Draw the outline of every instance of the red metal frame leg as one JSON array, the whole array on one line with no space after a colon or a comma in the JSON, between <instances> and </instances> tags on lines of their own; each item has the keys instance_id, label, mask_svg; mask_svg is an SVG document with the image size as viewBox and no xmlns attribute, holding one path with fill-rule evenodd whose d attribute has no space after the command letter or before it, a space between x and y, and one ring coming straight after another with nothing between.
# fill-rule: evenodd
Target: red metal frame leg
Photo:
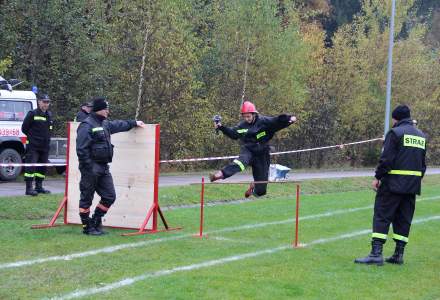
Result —
<instances>
[{"instance_id":1,"label":"red metal frame leg","mask_svg":"<svg viewBox=\"0 0 440 300\"><path fill-rule=\"evenodd\" d=\"M205 184L204 177L202 177L201 191L200 198L201 196L200 207L200 220L199 237L201 238L203 237L203 233L204 217L204 192Z\"/></svg>"},{"instance_id":2,"label":"red metal frame leg","mask_svg":"<svg viewBox=\"0 0 440 300\"><path fill-rule=\"evenodd\" d=\"M170 228L159 206L158 201L158 192L159 170L160 164L159 160L160 142L160 126L156 124L155 161L155 170L154 177L155 175L154 190L154 202L148 211L145 219L137 232L131 233L123 234L123 236L137 235L151 233L155 233L163 231L179 230L182 227ZM38 225L34 225L30 228L36 229L41 228L45 228L54 227L62 224L55 224L56 221L62 209L64 208L64 224L67 224L67 209L68 185L69 165L70 161L69 157L70 139L70 121L68 124L67 137L68 135L68 144L66 156L67 160L66 171L66 178L65 195L49 224ZM157 226L158 214L164 224L165 230L157 230ZM145 229L151 218L153 223L152 229Z\"/></svg>"},{"instance_id":3,"label":"red metal frame leg","mask_svg":"<svg viewBox=\"0 0 440 300\"><path fill-rule=\"evenodd\" d=\"M296 207L295 226L295 233L294 248L298 248L299 230L299 209L300 191L300 186L298 183L296 186Z\"/></svg>"},{"instance_id":4,"label":"red metal frame leg","mask_svg":"<svg viewBox=\"0 0 440 300\"><path fill-rule=\"evenodd\" d=\"M49 224L36 225L32 225L31 228L34 229L48 228L51 227L60 226L55 224L55 223L62 209L64 208L64 211L66 211L67 197L68 196L64 196L63 200L60 202L59 206L54 215L49 223Z\"/></svg>"},{"instance_id":5,"label":"red metal frame leg","mask_svg":"<svg viewBox=\"0 0 440 300\"><path fill-rule=\"evenodd\" d=\"M159 206L155 203L153 203L148 212L147 215L142 224L137 232L134 232L122 234L122 236L131 236L147 234L151 234L159 232L168 231L178 230L182 229L181 227L171 228L169 227L163 214ZM149 230L150 229L145 229L151 217L157 214L158 212L165 227L165 229L163 230L157 230L157 226L155 228L153 223L153 229Z\"/></svg>"}]
</instances>

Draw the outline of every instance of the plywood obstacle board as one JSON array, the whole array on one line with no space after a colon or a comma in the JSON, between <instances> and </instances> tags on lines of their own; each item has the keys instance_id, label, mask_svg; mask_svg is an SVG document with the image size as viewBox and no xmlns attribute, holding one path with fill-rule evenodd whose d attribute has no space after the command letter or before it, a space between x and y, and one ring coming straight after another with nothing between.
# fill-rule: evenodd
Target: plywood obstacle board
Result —
<instances>
[{"instance_id":1,"label":"plywood obstacle board","mask_svg":"<svg viewBox=\"0 0 440 300\"><path fill-rule=\"evenodd\" d=\"M160 126L156 124L148 124L145 128L137 127L125 132L113 134L111 140L114 147L114 153L113 162L109 164L116 191L116 200L103 219L103 225L108 226L122 228L139 229L146 217L147 213L153 206L158 204L159 144ZM79 204L80 194L79 185L81 176L78 165L78 159L76 153L76 143L77 129L80 123L71 122L68 127L69 145L68 166L66 182L67 207L65 217L65 223L72 224L81 224L79 216ZM157 217L155 210L144 229L152 230ZM93 213L95 207L101 199L96 193L90 213Z\"/></svg>"}]
</instances>

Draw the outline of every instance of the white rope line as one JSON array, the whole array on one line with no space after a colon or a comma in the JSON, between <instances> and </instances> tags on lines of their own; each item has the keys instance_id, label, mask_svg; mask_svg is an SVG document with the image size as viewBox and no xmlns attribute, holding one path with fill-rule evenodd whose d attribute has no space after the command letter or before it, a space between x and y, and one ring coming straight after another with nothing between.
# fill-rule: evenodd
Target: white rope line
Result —
<instances>
[{"instance_id":1,"label":"white rope line","mask_svg":"<svg viewBox=\"0 0 440 300\"><path fill-rule=\"evenodd\" d=\"M271 156L287 154L307 152L321 150L336 148L342 149L346 146L362 144L378 141L382 141L382 138L376 138L372 139L360 141L341 144L329 146L325 146L313 148L302 149L286 151L270 153ZM160 160L160 163L170 163L191 162L206 161L223 160L234 159L240 157L236 155L234 156L223 156L200 158L177 159L173 160ZM26 167L41 166L65 166L68 164L62 163L37 163L33 164L19 163L0 163L0 167L17 167L22 166Z\"/></svg>"},{"instance_id":2,"label":"white rope line","mask_svg":"<svg viewBox=\"0 0 440 300\"><path fill-rule=\"evenodd\" d=\"M384 139L380 138L374 138L376 139L372 139L361 141L348 143L330 146L326 146L313 148L297 150L287 151L271 153L271 155L278 155L292 153L308 152L313 151L322 150L326 149L337 148L341 149L346 146L368 143L376 141L381 141Z\"/></svg>"},{"instance_id":3,"label":"white rope line","mask_svg":"<svg viewBox=\"0 0 440 300\"><path fill-rule=\"evenodd\" d=\"M376 141L382 141L382 138L376 138L372 139L354 142L342 144L312 148L303 149L278 152L270 153L271 156L286 154L295 153L307 152L335 148L339 148L341 149L346 146L368 143ZM192 162L203 161L224 160L238 158L238 156L222 156L218 157L196 158L183 159L169 160L161 160L160 163L169 163Z\"/></svg>"},{"instance_id":4,"label":"white rope line","mask_svg":"<svg viewBox=\"0 0 440 300\"><path fill-rule=\"evenodd\" d=\"M145 26L145 33L144 40L142 61L141 66L139 80L138 91L137 106L135 116L135 120L139 120L138 119L140 112L141 107L142 89L144 80L145 60L146 62L147 50L148 40L150 33L151 19L151 15L152 14L148 13L148 20L146 25Z\"/></svg>"},{"instance_id":5,"label":"white rope line","mask_svg":"<svg viewBox=\"0 0 440 300\"><path fill-rule=\"evenodd\" d=\"M47 166L65 166L68 164L64 163L0 163L0 167L18 167L22 166L23 167L30 167Z\"/></svg>"}]
</instances>

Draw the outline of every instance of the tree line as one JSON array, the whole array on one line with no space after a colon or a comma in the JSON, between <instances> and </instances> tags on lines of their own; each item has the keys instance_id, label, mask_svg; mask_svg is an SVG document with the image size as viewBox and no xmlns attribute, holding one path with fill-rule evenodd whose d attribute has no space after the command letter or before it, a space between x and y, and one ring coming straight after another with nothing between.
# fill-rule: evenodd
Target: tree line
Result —
<instances>
[{"instance_id":1,"label":"tree line","mask_svg":"<svg viewBox=\"0 0 440 300\"><path fill-rule=\"evenodd\" d=\"M65 122L72 120L81 103L97 95L106 95L110 101L112 118L134 118L137 110L142 121L161 124L161 159L168 159L235 154L239 145L213 132L212 115L221 114L224 125L233 125L239 120L239 107L243 98L255 102L259 111L269 116L284 112L294 113L300 120L297 125L279 133L273 143L278 151L342 143L382 136L384 125L390 1L376 0L315 0L311 1L289 0L144 0L124 1L98 0L44 1L40 0L22 1L0 1L0 71L5 77L25 79L27 87L35 84L53 98L52 110L57 122L57 135L65 136ZM440 163L440 144L438 115L440 111L440 69L439 50L440 2L433 0L401 0L397 4L392 97L394 106L402 103L410 105L421 129L429 135L429 164ZM277 161L291 166L318 167L337 164L370 165L376 163L381 147L380 142L367 145L278 157ZM193 168L197 165L180 165L179 168Z\"/></svg>"}]
</instances>

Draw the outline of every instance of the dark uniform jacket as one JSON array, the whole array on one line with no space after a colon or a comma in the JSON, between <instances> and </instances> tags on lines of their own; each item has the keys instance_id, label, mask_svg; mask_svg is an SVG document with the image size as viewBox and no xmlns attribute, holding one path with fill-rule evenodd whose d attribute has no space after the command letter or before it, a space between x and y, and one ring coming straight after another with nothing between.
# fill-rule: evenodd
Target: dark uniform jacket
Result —
<instances>
[{"instance_id":1,"label":"dark uniform jacket","mask_svg":"<svg viewBox=\"0 0 440 300\"><path fill-rule=\"evenodd\" d=\"M411 119L405 119L400 121L387 133L379 164L376 170L375 177L381 181L391 192L401 194L420 194L421 188L421 180L425 173L426 169L425 157L426 151L426 138L423 132L415 127Z\"/></svg>"},{"instance_id":2,"label":"dark uniform jacket","mask_svg":"<svg viewBox=\"0 0 440 300\"><path fill-rule=\"evenodd\" d=\"M100 116L92 112L79 126L77 130L76 148L80 167L91 166L93 162L101 164L106 164L112 161L113 153L113 146L111 143L111 134L130 130L137 125L135 120L123 121L119 120L111 121L107 120Z\"/></svg>"},{"instance_id":3,"label":"dark uniform jacket","mask_svg":"<svg viewBox=\"0 0 440 300\"><path fill-rule=\"evenodd\" d=\"M90 114L85 111L81 109L77 114L75 118L76 123L77 122L81 122L85 120L89 115Z\"/></svg>"},{"instance_id":4,"label":"dark uniform jacket","mask_svg":"<svg viewBox=\"0 0 440 300\"><path fill-rule=\"evenodd\" d=\"M22 124L22 133L26 134L29 146L35 149L45 151L49 151L50 147L50 142L51 134L53 127L53 122L51 113L49 111L43 112L38 108L28 112Z\"/></svg>"},{"instance_id":5,"label":"dark uniform jacket","mask_svg":"<svg viewBox=\"0 0 440 300\"><path fill-rule=\"evenodd\" d=\"M220 125L219 129L227 136L233 139L239 139L242 145L246 146L251 152L258 152L270 149L269 148L268 143L273 137L276 132L291 125L290 121L291 115L282 114L276 117L270 117L257 114L254 122L250 124L245 121L241 121L237 126L231 128Z\"/></svg>"}]
</instances>

